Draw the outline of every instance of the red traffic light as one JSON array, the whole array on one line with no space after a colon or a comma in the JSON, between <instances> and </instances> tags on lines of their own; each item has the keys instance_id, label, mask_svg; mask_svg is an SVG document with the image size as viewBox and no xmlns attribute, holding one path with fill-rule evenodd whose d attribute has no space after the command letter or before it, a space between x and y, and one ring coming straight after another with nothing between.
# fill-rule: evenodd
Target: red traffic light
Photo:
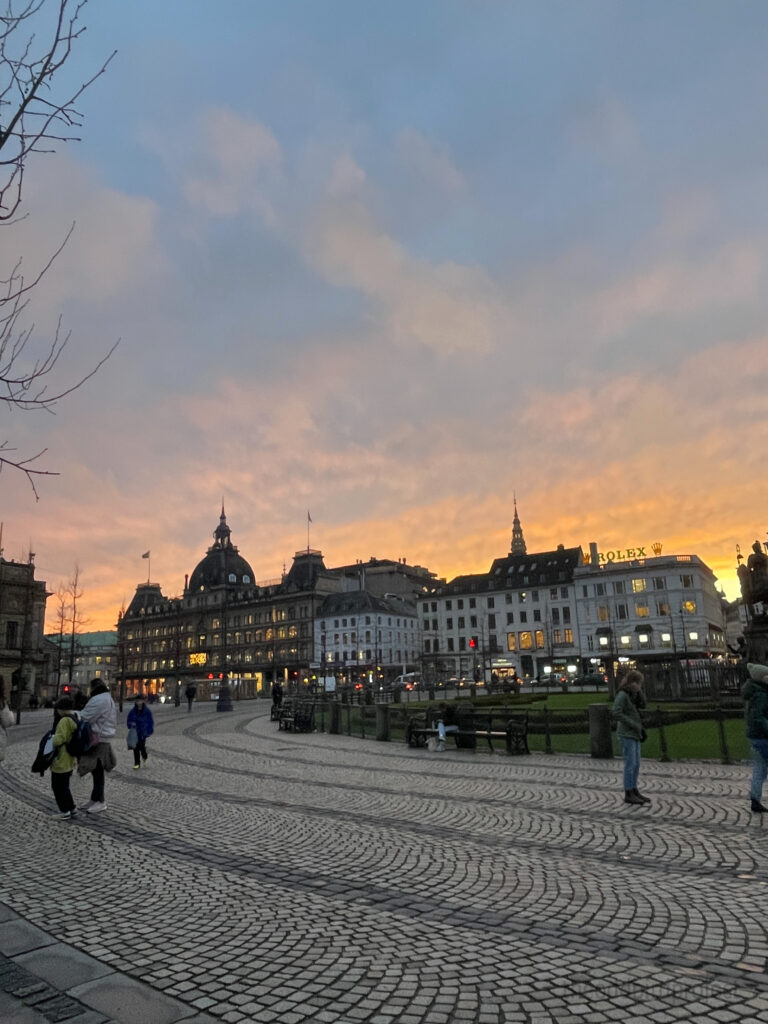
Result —
<instances>
[{"instance_id":1,"label":"red traffic light","mask_svg":"<svg viewBox=\"0 0 768 1024\"><path fill-rule=\"evenodd\" d=\"M469 647L474 650L477 646L477 637L473 636L469 638Z\"/></svg>"},{"instance_id":2,"label":"red traffic light","mask_svg":"<svg viewBox=\"0 0 768 1024\"><path fill-rule=\"evenodd\" d=\"M66 683L63 688L63 692L67 695L70 691L70 686Z\"/></svg>"},{"instance_id":3,"label":"red traffic light","mask_svg":"<svg viewBox=\"0 0 768 1024\"><path fill-rule=\"evenodd\" d=\"M208 673L208 679L213 679L214 677L213 673Z\"/></svg>"}]
</instances>

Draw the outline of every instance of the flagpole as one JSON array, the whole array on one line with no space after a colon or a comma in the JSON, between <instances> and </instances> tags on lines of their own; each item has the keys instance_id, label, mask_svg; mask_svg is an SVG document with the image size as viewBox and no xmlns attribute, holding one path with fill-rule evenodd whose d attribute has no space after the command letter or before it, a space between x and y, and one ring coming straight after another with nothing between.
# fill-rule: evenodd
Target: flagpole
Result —
<instances>
[{"instance_id":1,"label":"flagpole","mask_svg":"<svg viewBox=\"0 0 768 1024\"><path fill-rule=\"evenodd\" d=\"M310 531L311 517L309 509L307 515L307 555L310 551Z\"/></svg>"}]
</instances>

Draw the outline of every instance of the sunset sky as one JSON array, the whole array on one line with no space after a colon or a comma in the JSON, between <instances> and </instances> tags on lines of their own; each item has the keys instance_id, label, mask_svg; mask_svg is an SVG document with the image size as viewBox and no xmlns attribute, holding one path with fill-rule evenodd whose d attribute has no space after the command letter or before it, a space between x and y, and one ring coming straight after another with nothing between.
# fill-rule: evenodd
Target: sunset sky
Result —
<instances>
[{"instance_id":1,"label":"sunset sky","mask_svg":"<svg viewBox=\"0 0 768 1024\"><path fill-rule=\"evenodd\" d=\"M67 81L81 83L117 48L115 61L81 101L84 140L29 163L24 222L2 230L3 272L21 255L28 272L42 264L75 221L75 233L34 298L30 317L42 342L61 316L72 337L56 378L65 383L89 368L119 338L119 348L94 379L59 406L57 414L3 412L2 435L22 454L49 449L38 465L61 474L38 480L39 502L19 473L0 474L4 557L23 560L31 548L52 592L79 564L87 629L110 628L147 572L172 597L211 542L223 498L233 539L260 580L277 577L308 538L332 566L364 558L406 558L443 576L484 571L509 549L515 493L529 551L596 542L604 550L662 542L664 553L697 553L714 569L729 598L737 596L735 546L766 540L768 424L768 5L762 0L567 0L391 0L385 4L358 0L98 0L83 11L88 30L66 68Z\"/></svg>"}]
</instances>

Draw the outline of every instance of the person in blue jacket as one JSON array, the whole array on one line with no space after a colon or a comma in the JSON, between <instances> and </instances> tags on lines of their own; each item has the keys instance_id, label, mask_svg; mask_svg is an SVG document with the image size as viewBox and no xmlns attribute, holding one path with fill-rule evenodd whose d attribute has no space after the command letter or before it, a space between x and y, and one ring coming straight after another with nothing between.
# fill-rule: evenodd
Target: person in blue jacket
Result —
<instances>
[{"instance_id":1,"label":"person in blue jacket","mask_svg":"<svg viewBox=\"0 0 768 1024\"><path fill-rule=\"evenodd\" d=\"M139 769L142 759L145 763L147 759L146 739L154 733L154 722L152 713L147 706L143 696L137 695L134 699L134 706L128 714L127 719L127 726L136 730L137 736L137 742L133 749L134 759L133 769Z\"/></svg>"}]
</instances>

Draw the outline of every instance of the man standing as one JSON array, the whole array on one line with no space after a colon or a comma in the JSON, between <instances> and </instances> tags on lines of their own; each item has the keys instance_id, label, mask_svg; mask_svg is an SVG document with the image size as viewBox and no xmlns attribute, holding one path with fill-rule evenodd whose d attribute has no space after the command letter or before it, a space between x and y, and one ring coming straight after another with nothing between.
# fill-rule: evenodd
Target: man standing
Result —
<instances>
[{"instance_id":1,"label":"man standing","mask_svg":"<svg viewBox=\"0 0 768 1024\"><path fill-rule=\"evenodd\" d=\"M93 781L91 797L83 809L90 814L96 813L106 810L105 794L105 773L110 771L116 766L116 759L109 741L116 735L117 711L106 684L99 678L91 680L90 689L90 698L80 712L79 718L90 723L92 734L92 746L78 761L78 775L82 777L90 772L93 776Z\"/></svg>"},{"instance_id":2,"label":"man standing","mask_svg":"<svg viewBox=\"0 0 768 1024\"><path fill-rule=\"evenodd\" d=\"M188 704L188 712L191 712L192 708L192 704L196 696L196 686L191 683L187 685L185 690L185 694Z\"/></svg>"}]
</instances>

